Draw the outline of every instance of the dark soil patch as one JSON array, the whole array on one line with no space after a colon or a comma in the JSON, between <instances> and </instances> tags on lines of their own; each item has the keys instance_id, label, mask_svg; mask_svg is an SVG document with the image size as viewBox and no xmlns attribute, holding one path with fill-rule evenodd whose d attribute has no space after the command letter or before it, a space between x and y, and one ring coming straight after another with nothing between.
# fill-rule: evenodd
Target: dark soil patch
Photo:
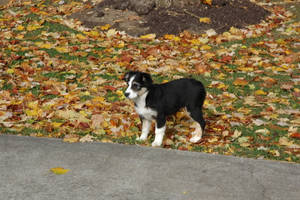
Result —
<instances>
[{"instance_id":1,"label":"dark soil patch","mask_svg":"<svg viewBox=\"0 0 300 200\"><path fill-rule=\"evenodd\" d=\"M213 29L218 33L220 33L228 30L232 27L241 28L250 24L257 24L267 16L269 12L257 5L247 0L213 0L213 5L207 5L200 2L202 1L190 1L186 3L170 5L167 7L161 7L156 4L149 4L149 7L145 9L143 8L139 10L137 7L130 4L130 0L105 0L92 9L73 14L71 17L77 18L81 20L85 26L90 27L101 25L109 24L118 30L124 31L133 36L137 36L150 33L154 33L159 37L168 34L178 34L182 31L187 30L193 33L201 33L206 30ZM208 17L212 21L209 23L204 23L199 21L199 19L204 17Z\"/></svg>"}]
</instances>

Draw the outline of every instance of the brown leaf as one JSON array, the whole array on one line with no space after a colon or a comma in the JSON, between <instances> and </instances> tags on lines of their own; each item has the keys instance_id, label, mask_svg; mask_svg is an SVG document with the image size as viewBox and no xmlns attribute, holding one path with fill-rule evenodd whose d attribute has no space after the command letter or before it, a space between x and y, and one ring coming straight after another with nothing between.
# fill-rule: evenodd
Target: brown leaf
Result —
<instances>
[{"instance_id":1,"label":"brown leaf","mask_svg":"<svg viewBox=\"0 0 300 200\"><path fill-rule=\"evenodd\" d=\"M294 53L284 58L283 61L287 63L291 63L295 62L300 61L300 52L296 52L298 53Z\"/></svg>"},{"instance_id":2,"label":"brown leaf","mask_svg":"<svg viewBox=\"0 0 300 200\"><path fill-rule=\"evenodd\" d=\"M281 89L289 90L293 88L294 87L293 82L288 82L290 83L286 83L280 86Z\"/></svg>"},{"instance_id":3,"label":"brown leaf","mask_svg":"<svg viewBox=\"0 0 300 200\"><path fill-rule=\"evenodd\" d=\"M128 20L132 21L135 20L139 20L142 18L140 16L136 15L130 15L129 17L128 15Z\"/></svg>"},{"instance_id":4,"label":"brown leaf","mask_svg":"<svg viewBox=\"0 0 300 200\"><path fill-rule=\"evenodd\" d=\"M97 115L93 115L91 119L92 121L92 125L90 126L94 129L101 128L101 124L104 120L104 119L103 115L99 114L95 114Z\"/></svg>"},{"instance_id":5,"label":"brown leaf","mask_svg":"<svg viewBox=\"0 0 300 200\"><path fill-rule=\"evenodd\" d=\"M195 65L195 69L197 72L198 73L202 74L208 71L207 68L207 66L205 64L199 63Z\"/></svg>"}]
</instances>

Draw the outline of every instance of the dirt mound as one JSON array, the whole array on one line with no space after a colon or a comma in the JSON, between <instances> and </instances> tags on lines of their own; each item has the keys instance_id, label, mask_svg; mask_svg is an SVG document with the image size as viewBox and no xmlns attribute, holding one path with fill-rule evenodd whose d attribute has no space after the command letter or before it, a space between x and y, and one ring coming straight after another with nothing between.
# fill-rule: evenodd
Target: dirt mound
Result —
<instances>
[{"instance_id":1,"label":"dirt mound","mask_svg":"<svg viewBox=\"0 0 300 200\"><path fill-rule=\"evenodd\" d=\"M241 28L247 25L259 23L263 19L269 14L269 12L257 5L247 0L213 0L211 5L204 4L200 1L188 0L179 0L175 1L165 0L149 0L145 1L139 0L105 0L93 8L73 14L71 17L80 19L86 27L92 27L102 25L109 24L118 30L124 31L131 35L136 36L142 35L150 33L154 33L159 37L165 34L178 34L183 31L187 30L193 33L200 33L208 29L213 29L218 33L220 33L228 30L232 27Z\"/></svg>"}]
</instances>

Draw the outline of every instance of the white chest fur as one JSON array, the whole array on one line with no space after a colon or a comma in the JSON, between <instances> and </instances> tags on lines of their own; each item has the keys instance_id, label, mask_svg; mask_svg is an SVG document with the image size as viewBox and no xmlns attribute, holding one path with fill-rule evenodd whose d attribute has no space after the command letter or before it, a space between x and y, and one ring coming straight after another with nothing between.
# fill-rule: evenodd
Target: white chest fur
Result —
<instances>
[{"instance_id":1,"label":"white chest fur","mask_svg":"<svg viewBox=\"0 0 300 200\"><path fill-rule=\"evenodd\" d=\"M146 99L147 93L144 94L137 99L135 103L135 109L138 114L144 118L148 120L152 120L157 116L157 112L154 110L150 108L147 108L146 105Z\"/></svg>"}]
</instances>

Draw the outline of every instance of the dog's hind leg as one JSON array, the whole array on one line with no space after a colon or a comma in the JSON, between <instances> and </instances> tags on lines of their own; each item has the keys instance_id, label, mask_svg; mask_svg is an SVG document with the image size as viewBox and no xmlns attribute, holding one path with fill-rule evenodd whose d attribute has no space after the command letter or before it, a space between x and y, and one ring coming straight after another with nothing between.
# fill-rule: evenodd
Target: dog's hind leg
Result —
<instances>
[{"instance_id":1,"label":"dog's hind leg","mask_svg":"<svg viewBox=\"0 0 300 200\"><path fill-rule=\"evenodd\" d=\"M153 142L152 141L152 146L155 147L161 146L165 132L166 128L166 118L164 116L160 116L156 119L155 134L155 138Z\"/></svg>"},{"instance_id":2,"label":"dog's hind leg","mask_svg":"<svg viewBox=\"0 0 300 200\"><path fill-rule=\"evenodd\" d=\"M189 140L191 141L189 142L196 143L200 140L201 140L203 132L204 132L205 127L205 123L202 112L202 108L198 108L194 109L188 109L188 110L190 113L190 115L195 122L195 128L194 132L191 133L193 137Z\"/></svg>"}]
</instances>

